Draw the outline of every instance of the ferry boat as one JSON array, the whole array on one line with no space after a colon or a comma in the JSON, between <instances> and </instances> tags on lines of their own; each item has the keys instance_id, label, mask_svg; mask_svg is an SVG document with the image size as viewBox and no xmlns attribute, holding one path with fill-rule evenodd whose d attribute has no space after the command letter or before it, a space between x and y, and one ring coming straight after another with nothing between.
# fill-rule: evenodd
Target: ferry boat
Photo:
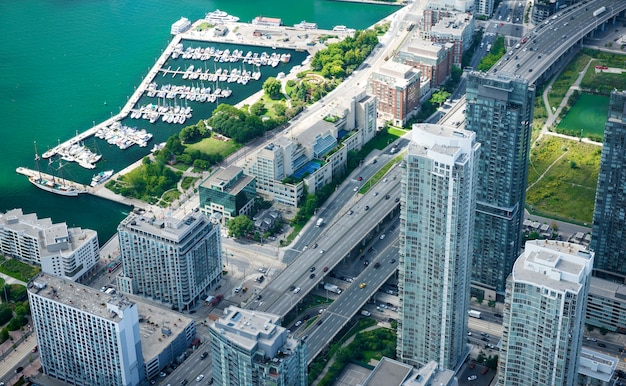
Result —
<instances>
[{"instance_id":1,"label":"ferry boat","mask_svg":"<svg viewBox=\"0 0 626 386\"><path fill-rule=\"evenodd\" d=\"M311 22L307 22L303 20L300 23L294 24L294 28L299 29L317 29L318 27L319 26L315 23Z\"/></svg>"},{"instance_id":2,"label":"ferry boat","mask_svg":"<svg viewBox=\"0 0 626 386\"><path fill-rule=\"evenodd\" d=\"M338 26L334 26L332 30L335 32L351 32L349 33L355 32L355 29L348 28L344 25L336 25Z\"/></svg>"},{"instance_id":3,"label":"ferry boat","mask_svg":"<svg viewBox=\"0 0 626 386\"><path fill-rule=\"evenodd\" d=\"M205 16L205 20L206 20L211 23L215 23L218 24L228 22L235 22L239 21L239 17L234 16L227 13L218 9L216 9L216 10L212 12L208 12Z\"/></svg>"},{"instance_id":4,"label":"ferry boat","mask_svg":"<svg viewBox=\"0 0 626 386\"><path fill-rule=\"evenodd\" d=\"M172 35L176 35L185 32L190 28L191 24L191 23L187 18L183 17L182 16L179 20L172 24L171 29L171 33Z\"/></svg>"},{"instance_id":5,"label":"ferry boat","mask_svg":"<svg viewBox=\"0 0 626 386\"><path fill-rule=\"evenodd\" d=\"M114 170L109 170L107 171L102 171L93 175L92 180L90 184L90 186L94 187L100 184L105 182L113 176Z\"/></svg>"}]
</instances>

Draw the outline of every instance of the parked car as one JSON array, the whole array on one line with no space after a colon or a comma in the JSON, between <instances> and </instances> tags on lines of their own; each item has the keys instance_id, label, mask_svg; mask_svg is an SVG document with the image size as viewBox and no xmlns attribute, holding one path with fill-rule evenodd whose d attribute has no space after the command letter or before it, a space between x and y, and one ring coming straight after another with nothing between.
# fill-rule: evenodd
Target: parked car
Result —
<instances>
[{"instance_id":1,"label":"parked car","mask_svg":"<svg viewBox=\"0 0 626 386\"><path fill-rule=\"evenodd\" d=\"M475 375L470 375L472 376L468 376L468 381L472 381L477 379L477 376Z\"/></svg>"}]
</instances>

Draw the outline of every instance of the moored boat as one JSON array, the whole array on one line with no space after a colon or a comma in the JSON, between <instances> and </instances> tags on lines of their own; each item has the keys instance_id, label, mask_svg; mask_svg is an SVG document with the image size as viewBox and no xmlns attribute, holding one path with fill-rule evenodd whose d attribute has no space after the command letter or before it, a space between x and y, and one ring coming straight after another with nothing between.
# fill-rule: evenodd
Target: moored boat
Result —
<instances>
[{"instance_id":1,"label":"moored boat","mask_svg":"<svg viewBox=\"0 0 626 386\"><path fill-rule=\"evenodd\" d=\"M105 182L113 176L114 170L109 170L107 171L102 171L93 175L92 180L90 185L93 187L97 186L97 185Z\"/></svg>"}]
</instances>

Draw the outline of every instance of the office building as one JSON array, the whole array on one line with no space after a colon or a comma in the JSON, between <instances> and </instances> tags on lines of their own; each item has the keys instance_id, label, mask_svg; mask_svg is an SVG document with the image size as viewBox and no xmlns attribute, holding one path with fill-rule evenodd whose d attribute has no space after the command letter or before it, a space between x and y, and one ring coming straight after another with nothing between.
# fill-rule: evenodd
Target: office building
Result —
<instances>
[{"instance_id":1,"label":"office building","mask_svg":"<svg viewBox=\"0 0 626 386\"><path fill-rule=\"evenodd\" d=\"M243 169L233 165L231 165L226 168L219 168L200 184L199 191L200 208L208 217L217 214L221 221L221 225L226 225L229 220L240 215L251 215L254 208L256 193L256 182L255 178L244 174Z\"/></svg>"},{"instance_id":2,"label":"office building","mask_svg":"<svg viewBox=\"0 0 626 386\"><path fill-rule=\"evenodd\" d=\"M179 311L188 310L205 296L210 288L215 287L221 278L222 271L221 242L219 225L211 223L205 214L194 213L181 220L176 218L157 219L148 216L132 213L118 225L118 233L122 263L122 273L117 277L118 289L127 293L141 295Z\"/></svg>"},{"instance_id":3,"label":"office building","mask_svg":"<svg viewBox=\"0 0 626 386\"><path fill-rule=\"evenodd\" d=\"M579 245L565 242L541 240L527 242L523 253L516 261L512 271L507 280L502 338L498 368L498 385L505 386L550 385L576 385L584 328L585 312L593 264L593 254Z\"/></svg>"},{"instance_id":4,"label":"office building","mask_svg":"<svg viewBox=\"0 0 626 386\"><path fill-rule=\"evenodd\" d=\"M97 232L93 230L78 228L68 228L65 223L53 224L50 218L39 219L36 214L23 214L22 209L14 209L0 215L0 251L4 256L16 258L30 264L40 266L43 272L62 277L72 281L81 281L91 274L96 272L100 254Z\"/></svg>"},{"instance_id":5,"label":"office building","mask_svg":"<svg viewBox=\"0 0 626 386\"><path fill-rule=\"evenodd\" d=\"M476 139L481 145L474 234L474 258L472 270L473 286L485 300L501 300L505 290L506 280L521 249L521 238L524 215L525 197L528 169L528 161L535 88L525 80L500 74L488 74L477 72L471 72L468 77L466 92L466 117L465 128L476 133Z\"/></svg>"},{"instance_id":6,"label":"office building","mask_svg":"<svg viewBox=\"0 0 626 386\"><path fill-rule=\"evenodd\" d=\"M624 283L626 278L626 171L626 155L625 151L626 137L626 91L613 91L610 98L608 118L604 129L604 145L602 149L601 162L596 193L591 242L590 248L594 251L596 258L594 267L596 276L608 278Z\"/></svg>"},{"instance_id":7,"label":"office building","mask_svg":"<svg viewBox=\"0 0 626 386\"><path fill-rule=\"evenodd\" d=\"M578 371L578 379L575 385L604 386L611 386L616 384L614 374L620 359L616 357L599 352L594 351L583 347L581 350Z\"/></svg>"},{"instance_id":8,"label":"office building","mask_svg":"<svg viewBox=\"0 0 626 386\"><path fill-rule=\"evenodd\" d=\"M57 277L41 273L28 284L28 293L33 324L37 340L43 374L66 382L73 385L141 385L148 379L158 376L159 372L174 361L189 347L195 335L195 324L193 320L179 314L143 303L132 297L106 293Z\"/></svg>"},{"instance_id":9,"label":"office building","mask_svg":"<svg viewBox=\"0 0 626 386\"><path fill-rule=\"evenodd\" d=\"M588 297L588 302L586 312L586 319L585 323L596 328L606 330L612 332L626 333L626 286L622 283L615 282L596 277L592 277Z\"/></svg>"},{"instance_id":10,"label":"office building","mask_svg":"<svg viewBox=\"0 0 626 386\"><path fill-rule=\"evenodd\" d=\"M213 375L215 386L233 386L246 385L251 386L264 385L287 386L308 386L306 346L303 340L291 338L286 329L280 326L280 316L262 312L246 310L232 306L228 306L223 313L210 327L210 340L213 365Z\"/></svg>"},{"instance_id":11,"label":"office building","mask_svg":"<svg viewBox=\"0 0 626 386\"><path fill-rule=\"evenodd\" d=\"M477 143L475 133L442 125L417 124L413 126L413 136L404 161L406 169L402 181L401 190L399 289L399 311L397 356L402 362L418 367L435 360L443 369L454 369L469 352L466 346L469 300L470 277L472 269L472 241L475 207L475 193L479 150L481 145Z\"/></svg>"},{"instance_id":12,"label":"office building","mask_svg":"<svg viewBox=\"0 0 626 386\"><path fill-rule=\"evenodd\" d=\"M394 125L401 126L405 124L410 118L416 114L420 99L420 84L421 72L410 66L392 61L388 61L381 65L379 69L372 72L369 77L367 87L368 94L376 96L377 105L376 107L380 118L393 122Z\"/></svg>"}]
</instances>

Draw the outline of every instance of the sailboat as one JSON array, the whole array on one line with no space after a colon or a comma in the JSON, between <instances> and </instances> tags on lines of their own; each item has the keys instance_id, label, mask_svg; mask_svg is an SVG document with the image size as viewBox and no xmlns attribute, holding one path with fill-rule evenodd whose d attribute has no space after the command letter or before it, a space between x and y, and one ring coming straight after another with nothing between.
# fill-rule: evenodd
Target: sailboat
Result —
<instances>
[{"instance_id":1,"label":"sailboat","mask_svg":"<svg viewBox=\"0 0 626 386\"><path fill-rule=\"evenodd\" d=\"M37 174L29 177L29 180L32 184L41 189L56 194L67 196L77 196L81 193L85 192L84 190L80 190L66 183L63 179L59 179L52 175L50 179L49 179L42 174L40 170L39 163L40 157L39 157L35 142L35 159L37 167ZM63 165L59 164L59 169L60 171ZM48 163L52 164L52 159L50 159Z\"/></svg>"}]
</instances>

